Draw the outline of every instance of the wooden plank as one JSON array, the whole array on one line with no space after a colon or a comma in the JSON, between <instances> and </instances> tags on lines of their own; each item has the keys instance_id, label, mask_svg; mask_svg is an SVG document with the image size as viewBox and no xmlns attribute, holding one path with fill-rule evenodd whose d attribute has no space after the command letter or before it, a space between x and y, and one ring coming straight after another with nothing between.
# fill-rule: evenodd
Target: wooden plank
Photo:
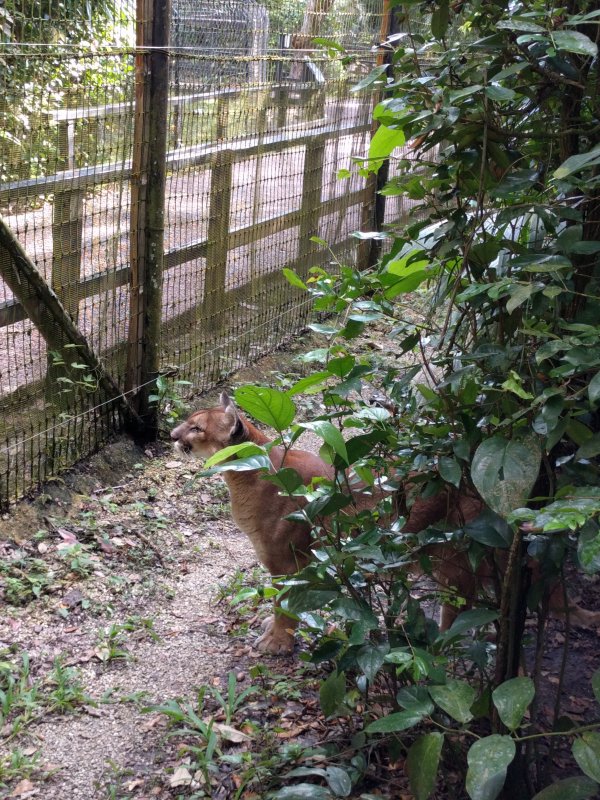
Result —
<instances>
[{"instance_id":1,"label":"wooden plank","mask_svg":"<svg viewBox=\"0 0 600 800\"><path fill-rule=\"evenodd\" d=\"M231 150L221 150L211 171L211 185L204 293L204 301L199 320L205 323L208 329L214 330L219 328L225 304L226 276L229 235L229 224L232 184L232 163Z\"/></svg>"},{"instance_id":2,"label":"wooden plank","mask_svg":"<svg viewBox=\"0 0 600 800\"><path fill-rule=\"evenodd\" d=\"M306 146L303 176L303 188L302 193L298 259L300 276L305 280L308 275L308 271L311 265L310 261L314 248L310 238L319 234L319 223L322 211L322 186L325 144L324 140L317 139L312 141Z\"/></svg>"},{"instance_id":3,"label":"wooden plank","mask_svg":"<svg viewBox=\"0 0 600 800\"><path fill-rule=\"evenodd\" d=\"M296 210L285 215L261 221L255 225L246 226L233 230L229 233L228 248L230 250L276 234L300 225L301 210ZM82 300L128 284L130 280L130 266L125 266L112 271L96 273L82 280L78 287L78 301ZM169 270L193 260L207 257L207 239L201 239L174 250L165 253L165 270ZM339 209L342 199L346 209L364 202L364 190L362 189L340 198L331 198L321 203L321 215L325 216ZM0 328L26 319L27 315L18 301L13 300L0 303Z\"/></svg>"},{"instance_id":4,"label":"wooden plank","mask_svg":"<svg viewBox=\"0 0 600 800\"><path fill-rule=\"evenodd\" d=\"M132 161L128 159L120 162L62 171L48 177L15 181L0 186L0 204L7 204L16 200L42 196L70 188L79 188L88 189L103 183L109 183L132 177ZM272 133L262 137L253 136L238 140L229 144L234 162L240 162L261 152L279 152L290 147L302 146L317 138L332 139L372 130L370 124L338 126L325 126L321 124L309 128L305 127L285 134ZM199 145L192 148L182 148L167 155L167 172L193 166L209 166L223 146L211 144Z\"/></svg>"}]
</instances>

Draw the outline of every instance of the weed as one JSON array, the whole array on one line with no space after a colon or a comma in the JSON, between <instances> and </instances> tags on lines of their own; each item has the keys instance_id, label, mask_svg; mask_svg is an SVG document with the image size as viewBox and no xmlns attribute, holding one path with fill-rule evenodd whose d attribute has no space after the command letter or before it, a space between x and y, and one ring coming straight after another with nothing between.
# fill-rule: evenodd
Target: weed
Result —
<instances>
[{"instance_id":1,"label":"weed","mask_svg":"<svg viewBox=\"0 0 600 800\"><path fill-rule=\"evenodd\" d=\"M50 687L46 697L51 709L63 713L75 711L79 707L85 704L95 706L96 704L93 698L86 693L77 670L72 667L66 667L60 659L55 659L51 672L43 685Z\"/></svg>"},{"instance_id":2,"label":"weed","mask_svg":"<svg viewBox=\"0 0 600 800\"><path fill-rule=\"evenodd\" d=\"M221 708L225 716L225 724L230 725L235 712L241 708L248 697L252 694L258 691L257 687L251 686L244 689L238 694L237 691L237 680L234 672L229 672L228 676L227 691L226 697L220 693L216 687L211 687L210 692Z\"/></svg>"},{"instance_id":3,"label":"weed","mask_svg":"<svg viewBox=\"0 0 600 800\"><path fill-rule=\"evenodd\" d=\"M83 704L94 705L95 701L85 691L79 677L79 673L73 668L64 666L60 659L55 660L52 669L47 677L34 679L31 674L29 654L23 651L17 664L7 660L0 660L0 729L7 729L9 738L19 735L26 726L48 714L57 711L62 713L74 711Z\"/></svg>"},{"instance_id":4,"label":"weed","mask_svg":"<svg viewBox=\"0 0 600 800\"><path fill-rule=\"evenodd\" d=\"M193 386L189 381L179 380L172 380L172 376L166 375L159 375L156 381L156 389L155 393L149 395L149 403L158 407L159 413L164 417L166 424L172 424L187 413L188 406L182 399L182 390L186 387Z\"/></svg>"},{"instance_id":5,"label":"weed","mask_svg":"<svg viewBox=\"0 0 600 800\"><path fill-rule=\"evenodd\" d=\"M15 780L21 780L28 778L39 770L40 764L40 753L36 752L30 753L17 748L6 755L0 757L0 788L7 788L8 783Z\"/></svg>"},{"instance_id":6,"label":"weed","mask_svg":"<svg viewBox=\"0 0 600 800\"><path fill-rule=\"evenodd\" d=\"M27 557L18 550L14 559L0 562L0 597L4 598L6 602L12 605L24 605L34 599L38 599L47 588L53 583L54 575L41 559Z\"/></svg>"},{"instance_id":7,"label":"weed","mask_svg":"<svg viewBox=\"0 0 600 800\"><path fill-rule=\"evenodd\" d=\"M67 562L70 570L77 575L83 578L89 577L97 565L95 559L89 555L90 546L84 544L76 543L59 548L59 556Z\"/></svg>"},{"instance_id":8,"label":"weed","mask_svg":"<svg viewBox=\"0 0 600 800\"><path fill-rule=\"evenodd\" d=\"M112 624L109 628L101 632L95 652L99 659L106 664L113 661L120 660L129 660L132 656L125 646L126 630L121 624Z\"/></svg>"}]
</instances>

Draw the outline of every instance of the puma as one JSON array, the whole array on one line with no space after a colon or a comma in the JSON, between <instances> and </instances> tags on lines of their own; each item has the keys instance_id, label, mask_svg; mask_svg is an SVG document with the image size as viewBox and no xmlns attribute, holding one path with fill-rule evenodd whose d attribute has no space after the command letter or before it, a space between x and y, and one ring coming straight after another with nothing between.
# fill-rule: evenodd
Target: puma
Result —
<instances>
[{"instance_id":1,"label":"puma","mask_svg":"<svg viewBox=\"0 0 600 800\"><path fill-rule=\"evenodd\" d=\"M264 480L258 471L225 470L222 474L229 488L233 519L241 530L249 537L258 558L273 576L293 574L309 562L313 543L310 526L284 518L297 509L301 499L283 496L274 484ZM226 446L247 442L263 445L271 441L237 410L236 406L226 393L221 393L220 406L197 411L170 433L177 452L206 459ZM441 521L447 523L449 528L461 526L477 517L485 507L479 498L460 493L443 492L429 499L417 498L409 510L403 530L409 533L417 533ZM427 546L427 555L431 557L433 576L445 590L455 589L468 603L474 600L479 586L493 579L495 564L484 562L475 573L463 551L444 545ZM284 467L295 469L305 485L314 479L335 477L333 468L319 457L309 452L276 445L268 452L275 471ZM259 650L274 654L291 652L294 646L294 622L279 612L277 599L273 615L263 623L264 631L255 644ZM587 627L600 624L600 613L588 612L571 603L569 609L571 622ZM444 604L441 610L440 629L445 630L450 626L457 612L452 605ZM562 593L558 585L551 593L550 605L557 613L561 613ZM357 493L354 498L358 506L367 507L378 499Z\"/></svg>"}]
</instances>

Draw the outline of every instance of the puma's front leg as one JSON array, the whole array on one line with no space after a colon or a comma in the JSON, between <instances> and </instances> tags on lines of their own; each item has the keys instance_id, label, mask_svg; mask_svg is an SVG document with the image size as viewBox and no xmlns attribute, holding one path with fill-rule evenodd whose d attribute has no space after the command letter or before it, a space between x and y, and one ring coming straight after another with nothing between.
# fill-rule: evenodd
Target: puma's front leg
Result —
<instances>
[{"instance_id":1,"label":"puma's front leg","mask_svg":"<svg viewBox=\"0 0 600 800\"><path fill-rule=\"evenodd\" d=\"M255 646L258 650L262 652L276 655L281 654L288 654L293 652L295 640L294 639L294 632L297 625L296 621L284 615L280 609L280 601L278 597L274 601L274 614L266 618L262 624L263 632L256 641Z\"/></svg>"}]
</instances>

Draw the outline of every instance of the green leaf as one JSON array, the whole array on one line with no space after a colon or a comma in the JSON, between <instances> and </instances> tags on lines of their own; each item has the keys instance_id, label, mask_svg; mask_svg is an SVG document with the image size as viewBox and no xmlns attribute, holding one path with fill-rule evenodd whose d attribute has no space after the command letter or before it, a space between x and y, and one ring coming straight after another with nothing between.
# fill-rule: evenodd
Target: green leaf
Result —
<instances>
[{"instance_id":1,"label":"green leaf","mask_svg":"<svg viewBox=\"0 0 600 800\"><path fill-rule=\"evenodd\" d=\"M449 0L440 0L439 4L432 13L431 22L431 29L433 36L437 39L443 39L447 31L449 20Z\"/></svg>"},{"instance_id":2,"label":"green leaf","mask_svg":"<svg viewBox=\"0 0 600 800\"><path fill-rule=\"evenodd\" d=\"M505 516L514 509L525 505L537 478L541 462L541 449L538 439L533 435L522 441L512 440L496 435L482 442L475 452L471 467L472 480L484 501L501 516Z\"/></svg>"},{"instance_id":3,"label":"green leaf","mask_svg":"<svg viewBox=\"0 0 600 800\"><path fill-rule=\"evenodd\" d=\"M417 800L426 800L434 790L436 784L437 772L444 739L442 733L434 732L425 735L416 740L410 748L406 762L406 769L409 779L412 792Z\"/></svg>"},{"instance_id":4,"label":"green leaf","mask_svg":"<svg viewBox=\"0 0 600 800\"><path fill-rule=\"evenodd\" d=\"M325 778L330 788L335 795L339 797L345 797L349 796L352 790L352 781L347 771L339 767L333 766L328 766L325 771Z\"/></svg>"},{"instance_id":5,"label":"green leaf","mask_svg":"<svg viewBox=\"0 0 600 800\"><path fill-rule=\"evenodd\" d=\"M475 742L471 747L467 755L468 767L466 779L466 790L472 800L495 800L501 791L505 781L507 769L514 758L516 751L515 743L511 737L494 734Z\"/></svg>"},{"instance_id":6,"label":"green leaf","mask_svg":"<svg viewBox=\"0 0 600 800\"><path fill-rule=\"evenodd\" d=\"M229 446L220 450L208 458L205 462L205 468L209 468L226 460L234 456L241 458L249 456L266 454L265 448L251 442L244 442L239 444Z\"/></svg>"},{"instance_id":7,"label":"green leaf","mask_svg":"<svg viewBox=\"0 0 600 800\"><path fill-rule=\"evenodd\" d=\"M470 710L476 695L475 689L465 682L451 679L445 685L433 686L428 687L429 693L435 703L441 708L451 717L463 725L468 722L474 717Z\"/></svg>"},{"instance_id":8,"label":"green leaf","mask_svg":"<svg viewBox=\"0 0 600 800\"><path fill-rule=\"evenodd\" d=\"M595 781L600 783L600 733L592 731L588 731L583 733L581 737L576 738L572 746L573 755L581 770L590 778Z\"/></svg>"},{"instance_id":9,"label":"green leaf","mask_svg":"<svg viewBox=\"0 0 600 800\"><path fill-rule=\"evenodd\" d=\"M357 664L363 672L370 683L374 682L376 676L383 664L388 651L388 646L376 646L368 642L358 651L357 658Z\"/></svg>"},{"instance_id":10,"label":"green leaf","mask_svg":"<svg viewBox=\"0 0 600 800\"><path fill-rule=\"evenodd\" d=\"M597 783L584 776L577 776L558 781L545 788L534 796L531 800L584 800L597 794L598 788Z\"/></svg>"},{"instance_id":11,"label":"green leaf","mask_svg":"<svg viewBox=\"0 0 600 800\"><path fill-rule=\"evenodd\" d=\"M325 382L330 376L327 371L319 371L306 376L297 381L287 390L287 394L291 396L305 392L309 389L317 389L323 386Z\"/></svg>"},{"instance_id":12,"label":"green leaf","mask_svg":"<svg viewBox=\"0 0 600 800\"><path fill-rule=\"evenodd\" d=\"M503 683L492 692L492 700L503 723L509 730L513 731L521 724L523 717L535 694L534 682L529 677L517 677Z\"/></svg>"},{"instance_id":13,"label":"green leaf","mask_svg":"<svg viewBox=\"0 0 600 800\"><path fill-rule=\"evenodd\" d=\"M445 638L452 638L455 636L462 635L474 628L478 628L489 624L498 618L499 612L488 609L470 609L457 616L449 629L442 634Z\"/></svg>"},{"instance_id":14,"label":"green leaf","mask_svg":"<svg viewBox=\"0 0 600 800\"><path fill-rule=\"evenodd\" d=\"M592 57L596 56L598 52L598 47L588 36L578 31L573 31L559 30L551 33L552 39L556 48L562 50L569 52L576 53Z\"/></svg>"},{"instance_id":15,"label":"green leaf","mask_svg":"<svg viewBox=\"0 0 600 800\"><path fill-rule=\"evenodd\" d=\"M591 380L588 386L588 394L590 403L594 404L600 402L600 372L598 372Z\"/></svg>"},{"instance_id":16,"label":"green leaf","mask_svg":"<svg viewBox=\"0 0 600 800\"><path fill-rule=\"evenodd\" d=\"M589 522L580 532L577 542L577 557L579 562L587 574L593 574L600 571L600 530L596 524Z\"/></svg>"},{"instance_id":17,"label":"green leaf","mask_svg":"<svg viewBox=\"0 0 600 800\"><path fill-rule=\"evenodd\" d=\"M302 289L307 290L307 286L296 273L288 268L284 268L282 271L284 275L288 281L291 285Z\"/></svg>"},{"instance_id":18,"label":"green leaf","mask_svg":"<svg viewBox=\"0 0 600 800\"><path fill-rule=\"evenodd\" d=\"M314 784L302 783L293 786L283 787L278 789L268 796L273 800L331 800L331 793L323 787Z\"/></svg>"},{"instance_id":19,"label":"green leaf","mask_svg":"<svg viewBox=\"0 0 600 800\"><path fill-rule=\"evenodd\" d=\"M389 66L385 64L376 67L364 78L357 84L351 88L350 92L358 92L371 87L378 82L382 82L383 77Z\"/></svg>"},{"instance_id":20,"label":"green leaf","mask_svg":"<svg viewBox=\"0 0 600 800\"><path fill-rule=\"evenodd\" d=\"M319 692L321 708L325 717L329 717L337 713L343 706L346 689L346 680L344 671L340 673L332 672L321 685Z\"/></svg>"},{"instance_id":21,"label":"green leaf","mask_svg":"<svg viewBox=\"0 0 600 800\"><path fill-rule=\"evenodd\" d=\"M346 444L339 430L331 422L318 420L317 421L305 423L300 423L299 427L312 431L322 438L329 444L337 455L339 455L348 465L348 456Z\"/></svg>"},{"instance_id":22,"label":"green leaf","mask_svg":"<svg viewBox=\"0 0 600 800\"><path fill-rule=\"evenodd\" d=\"M453 485L458 488L460 485L462 474L461 468L458 462L454 458L443 456L441 456L438 461L438 471L443 480Z\"/></svg>"},{"instance_id":23,"label":"green leaf","mask_svg":"<svg viewBox=\"0 0 600 800\"><path fill-rule=\"evenodd\" d=\"M232 471L239 472L259 470L269 470L272 466L268 455L255 455L249 457L228 461L214 466L202 473L205 474L214 474L226 471Z\"/></svg>"},{"instance_id":24,"label":"green leaf","mask_svg":"<svg viewBox=\"0 0 600 800\"><path fill-rule=\"evenodd\" d=\"M380 124L370 143L368 155L370 162L380 162L389 156L396 147L402 146L405 142L405 137L404 132L400 129L392 129ZM374 170L379 169L378 165L371 165Z\"/></svg>"},{"instance_id":25,"label":"green leaf","mask_svg":"<svg viewBox=\"0 0 600 800\"><path fill-rule=\"evenodd\" d=\"M463 528L466 535L475 541L490 547L506 549L509 547L512 541L512 529L509 527L504 519L489 509L485 509L477 518L467 523Z\"/></svg>"},{"instance_id":26,"label":"green leaf","mask_svg":"<svg viewBox=\"0 0 600 800\"><path fill-rule=\"evenodd\" d=\"M586 153L575 155L568 158L562 164L554 173L555 179L563 179L568 176L584 169L593 167L600 163L600 146L599 144Z\"/></svg>"},{"instance_id":27,"label":"green leaf","mask_svg":"<svg viewBox=\"0 0 600 800\"><path fill-rule=\"evenodd\" d=\"M510 296L506 303L506 308L509 314L512 314L515 309L530 299L534 289L534 285L530 283L524 284L519 283L510 287Z\"/></svg>"},{"instance_id":28,"label":"green leaf","mask_svg":"<svg viewBox=\"0 0 600 800\"><path fill-rule=\"evenodd\" d=\"M597 669L593 675L591 681L592 688L596 701L600 703L600 669Z\"/></svg>"},{"instance_id":29,"label":"green leaf","mask_svg":"<svg viewBox=\"0 0 600 800\"><path fill-rule=\"evenodd\" d=\"M303 480L299 473L294 468L284 468L279 470L274 474L272 474L263 476L264 480L271 482L283 491L289 494L293 493L299 486L303 485Z\"/></svg>"},{"instance_id":30,"label":"green leaf","mask_svg":"<svg viewBox=\"0 0 600 800\"><path fill-rule=\"evenodd\" d=\"M296 407L286 392L270 388L255 386L244 386L237 389L234 395L236 401L242 409L246 411L259 421L272 427L280 432L290 425L294 418L296 411Z\"/></svg>"},{"instance_id":31,"label":"green leaf","mask_svg":"<svg viewBox=\"0 0 600 800\"><path fill-rule=\"evenodd\" d=\"M407 710L390 714L369 724L365 731L370 734L377 733L394 733L409 729L417 725L422 720L424 715L417 711Z\"/></svg>"}]
</instances>

